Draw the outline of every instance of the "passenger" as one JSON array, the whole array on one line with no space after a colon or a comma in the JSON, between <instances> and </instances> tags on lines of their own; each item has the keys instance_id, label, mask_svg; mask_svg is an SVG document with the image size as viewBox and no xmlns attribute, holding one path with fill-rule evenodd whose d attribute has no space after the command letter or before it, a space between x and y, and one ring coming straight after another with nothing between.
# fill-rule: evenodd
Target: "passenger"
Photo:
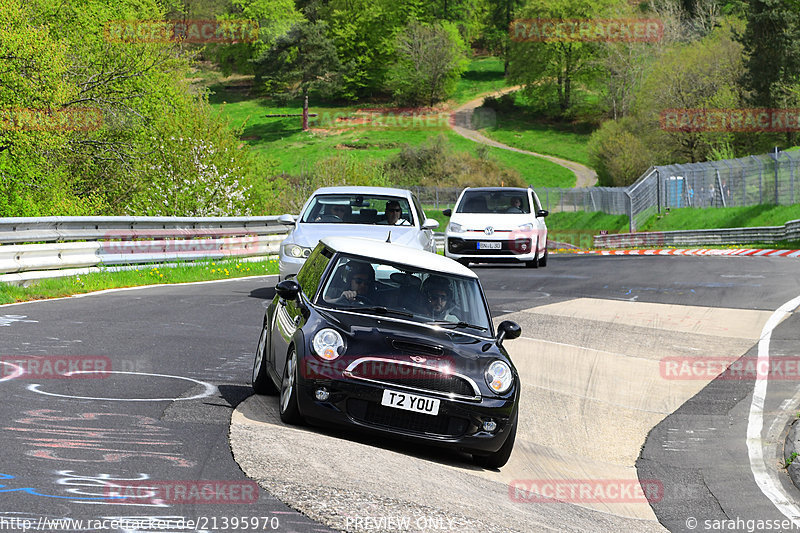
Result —
<instances>
[{"instance_id":1,"label":"passenger","mask_svg":"<svg viewBox=\"0 0 800 533\"><path fill-rule=\"evenodd\" d=\"M439 276L431 275L423 283L421 288L423 297L427 306L427 314L435 320L442 320L452 322L460 322L459 318L450 312L452 297L452 291L450 287L450 283L446 278Z\"/></svg>"}]
</instances>

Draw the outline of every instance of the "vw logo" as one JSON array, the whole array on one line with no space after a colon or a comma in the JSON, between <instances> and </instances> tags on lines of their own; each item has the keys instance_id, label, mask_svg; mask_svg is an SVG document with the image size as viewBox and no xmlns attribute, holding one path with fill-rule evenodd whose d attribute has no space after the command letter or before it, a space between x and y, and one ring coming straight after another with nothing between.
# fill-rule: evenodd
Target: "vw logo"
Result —
<instances>
[{"instance_id":1,"label":"vw logo","mask_svg":"<svg viewBox=\"0 0 800 533\"><path fill-rule=\"evenodd\" d=\"M411 360L417 363L424 363L427 359L423 357L419 356L410 356Z\"/></svg>"},{"instance_id":2,"label":"vw logo","mask_svg":"<svg viewBox=\"0 0 800 533\"><path fill-rule=\"evenodd\" d=\"M487 226L484 231L485 234L488 235L492 235L494 232L494 228L491 226Z\"/></svg>"}]
</instances>

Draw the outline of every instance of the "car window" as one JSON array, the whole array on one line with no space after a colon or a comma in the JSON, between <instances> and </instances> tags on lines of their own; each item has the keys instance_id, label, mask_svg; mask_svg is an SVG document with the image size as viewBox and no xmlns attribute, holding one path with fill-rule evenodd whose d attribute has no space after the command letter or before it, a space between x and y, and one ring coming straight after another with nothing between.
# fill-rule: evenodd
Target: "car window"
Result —
<instances>
[{"instance_id":1,"label":"car window","mask_svg":"<svg viewBox=\"0 0 800 533\"><path fill-rule=\"evenodd\" d=\"M524 214L532 213L527 191L513 190L481 191L466 191L463 196L456 210L457 213Z\"/></svg>"},{"instance_id":2,"label":"car window","mask_svg":"<svg viewBox=\"0 0 800 533\"><path fill-rule=\"evenodd\" d=\"M378 261L340 255L333 266L317 303L334 308L405 319L423 323L465 323L477 326L478 330L473 329L470 333L488 332L492 328L478 279L462 277Z\"/></svg>"},{"instance_id":3,"label":"car window","mask_svg":"<svg viewBox=\"0 0 800 533\"><path fill-rule=\"evenodd\" d=\"M323 244L320 242L310 255L308 259L298 273L296 279L304 293L308 298L312 298L317 291L322 275L330 260L330 255Z\"/></svg>"},{"instance_id":4,"label":"car window","mask_svg":"<svg viewBox=\"0 0 800 533\"><path fill-rule=\"evenodd\" d=\"M341 194L332 194L328 195L319 195L314 197L302 215L301 221L305 223L369 224L388 224L387 209L400 208L400 219L405 220L408 225L412 224L411 208L407 198L381 195Z\"/></svg>"}]
</instances>

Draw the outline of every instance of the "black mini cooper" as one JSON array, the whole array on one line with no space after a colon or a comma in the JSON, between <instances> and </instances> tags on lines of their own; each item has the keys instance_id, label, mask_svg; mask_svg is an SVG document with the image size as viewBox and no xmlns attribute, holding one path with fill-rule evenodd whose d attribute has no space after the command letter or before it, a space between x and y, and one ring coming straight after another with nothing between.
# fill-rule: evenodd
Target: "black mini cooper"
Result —
<instances>
[{"instance_id":1,"label":"black mini cooper","mask_svg":"<svg viewBox=\"0 0 800 533\"><path fill-rule=\"evenodd\" d=\"M501 342L518 337L522 331L516 323L503 321L495 334L486 300L477 277L469 268L443 256L390 243L358 238L332 237L321 240L295 278L277 284L277 294L268 307L254 360L253 387L258 394L280 394L279 407L281 419L287 423L313 422L318 424L353 427L458 449L472 454L477 465L498 469L508 461L515 441L520 389L520 378Z\"/></svg>"}]
</instances>

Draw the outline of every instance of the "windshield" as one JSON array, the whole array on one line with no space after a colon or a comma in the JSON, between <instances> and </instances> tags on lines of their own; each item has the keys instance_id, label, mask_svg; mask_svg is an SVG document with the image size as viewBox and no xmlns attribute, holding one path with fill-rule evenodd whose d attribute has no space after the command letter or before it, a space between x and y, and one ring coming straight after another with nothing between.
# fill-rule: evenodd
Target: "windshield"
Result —
<instances>
[{"instance_id":1,"label":"windshield","mask_svg":"<svg viewBox=\"0 0 800 533\"><path fill-rule=\"evenodd\" d=\"M456 210L457 213L464 213L523 214L531 212L527 194L526 191L515 190L495 191L477 191L466 191L463 196Z\"/></svg>"},{"instance_id":2,"label":"windshield","mask_svg":"<svg viewBox=\"0 0 800 533\"><path fill-rule=\"evenodd\" d=\"M456 276L370 260L340 256L326 281L318 303L334 308L406 319L465 330L471 333L490 332L490 321L480 286L477 279Z\"/></svg>"},{"instance_id":3,"label":"windshield","mask_svg":"<svg viewBox=\"0 0 800 533\"><path fill-rule=\"evenodd\" d=\"M402 225L409 226L414 224L409 203L406 198L381 195L343 194L319 195L314 197L303 214L302 222L307 223L367 224Z\"/></svg>"}]
</instances>

